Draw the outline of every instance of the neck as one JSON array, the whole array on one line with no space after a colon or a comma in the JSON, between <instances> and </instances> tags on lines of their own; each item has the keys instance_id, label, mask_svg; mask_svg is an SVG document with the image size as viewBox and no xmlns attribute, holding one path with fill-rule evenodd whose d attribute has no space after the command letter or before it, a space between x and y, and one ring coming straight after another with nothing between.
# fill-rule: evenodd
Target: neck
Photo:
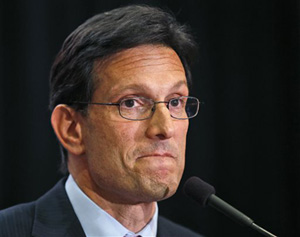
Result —
<instances>
[{"instance_id":1,"label":"neck","mask_svg":"<svg viewBox=\"0 0 300 237\"><path fill-rule=\"evenodd\" d=\"M153 216L154 215L156 206L154 202L145 204L125 205L127 204L116 204L104 199L98 198L97 199L102 201L98 202L94 202L98 205L109 214L113 217L124 226L124 227L133 232L136 233L142 230L149 222Z\"/></svg>"},{"instance_id":2,"label":"neck","mask_svg":"<svg viewBox=\"0 0 300 237\"><path fill-rule=\"evenodd\" d=\"M69 170L80 189L95 203L114 218L126 228L132 232L136 233L143 229L149 222L152 218L155 212L156 206L156 202L143 203L131 204L116 202L115 200L111 200L106 196L101 195L95 184L93 184L93 181L88 173L84 172L77 173L71 171L69 166Z\"/></svg>"}]
</instances>

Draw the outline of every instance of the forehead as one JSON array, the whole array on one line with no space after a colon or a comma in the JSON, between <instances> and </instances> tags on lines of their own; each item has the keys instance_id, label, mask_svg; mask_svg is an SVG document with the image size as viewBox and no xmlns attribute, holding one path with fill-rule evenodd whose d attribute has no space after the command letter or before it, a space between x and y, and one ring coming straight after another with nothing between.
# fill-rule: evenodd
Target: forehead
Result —
<instances>
[{"instance_id":1,"label":"forehead","mask_svg":"<svg viewBox=\"0 0 300 237\"><path fill-rule=\"evenodd\" d=\"M119 90L123 87L135 86L148 87L150 88L158 84L161 89L165 87L171 86L171 84L187 84L185 74L184 68L179 57L173 49L164 46L156 45L143 45L133 48L124 50L115 54L107 59L101 61L97 61L94 66L94 72L96 89L105 93L110 92L115 90Z\"/></svg>"}]
</instances>

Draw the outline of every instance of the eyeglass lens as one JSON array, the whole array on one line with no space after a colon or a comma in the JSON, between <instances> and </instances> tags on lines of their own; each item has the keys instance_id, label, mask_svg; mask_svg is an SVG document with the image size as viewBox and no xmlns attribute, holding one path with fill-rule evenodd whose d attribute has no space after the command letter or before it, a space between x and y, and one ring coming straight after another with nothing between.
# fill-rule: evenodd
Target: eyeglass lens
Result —
<instances>
[{"instance_id":1,"label":"eyeglass lens","mask_svg":"<svg viewBox=\"0 0 300 237\"><path fill-rule=\"evenodd\" d=\"M186 119L194 117L197 115L199 107L199 103L198 99L194 97L189 97L184 96L180 97L174 98L168 102L158 101L160 102L155 102L150 99L145 98L141 97L137 97L126 99L121 102L119 107L121 116L127 119L138 120L142 120L151 117L155 109L155 105L158 103L166 103L172 117L179 119Z\"/></svg>"}]
</instances>

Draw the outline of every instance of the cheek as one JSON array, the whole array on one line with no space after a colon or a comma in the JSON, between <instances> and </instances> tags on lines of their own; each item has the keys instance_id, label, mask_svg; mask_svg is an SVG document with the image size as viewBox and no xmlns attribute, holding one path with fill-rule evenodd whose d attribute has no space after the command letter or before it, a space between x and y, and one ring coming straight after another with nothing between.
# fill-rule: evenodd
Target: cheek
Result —
<instances>
[{"instance_id":1,"label":"cheek","mask_svg":"<svg viewBox=\"0 0 300 237\"><path fill-rule=\"evenodd\" d=\"M175 123L176 131L176 140L178 144L178 146L183 148L184 152L185 151L186 143L186 138L188 130L189 124L188 120L181 120L183 121L178 121L178 123Z\"/></svg>"},{"instance_id":2,"label":"cheek","mask_svg":"<svg viewBox=\"0 0 300 237\"><path fill-rule=\"evenodd\" d=\"M88 140L88 144L86 152L86 156L89 168L90 173L93 178L97 182L99 186L103 186L105 183L109 183L117 177L123 177L126 172L125 163L124 161L130 145L125 142L132 141L125 132L124 130L111 124L102 124L102 126L97 126L90 130L87 138Z\"/></svg>"},{"instance_id":3,"label":"cheek","mask_svg":"<svg viewBox=\"0 0 300 237\"><path fill-rule=\"evenodd\" d=\"M118 121L118 122L111 121L104 123L96 123L99 124L88 129L86 138L88 142L87 151L87 157L93 157L94 160L99 158L103 159L105 163L121 163L127 162L126 160L130 155L135 148L138 141L141 140L140 134L141 132L138 123L128 122L127 121L123 122Z\"/></svg>"},{"instance_id":4,"label":"cheek","mask_svg":"<svg viewBox=\"0 0 300 237\"><path fill-rule=\"evenodd\" d=\"M177 134L177 142L182 159L180 159L179 164L179 166L181 170L182 173L185 166L185 162L186 144L186 138L189 124L187 119L187 121L182 121L185 123L178 124L177 128L178 133Z\"/></svg>"}]
</instances>

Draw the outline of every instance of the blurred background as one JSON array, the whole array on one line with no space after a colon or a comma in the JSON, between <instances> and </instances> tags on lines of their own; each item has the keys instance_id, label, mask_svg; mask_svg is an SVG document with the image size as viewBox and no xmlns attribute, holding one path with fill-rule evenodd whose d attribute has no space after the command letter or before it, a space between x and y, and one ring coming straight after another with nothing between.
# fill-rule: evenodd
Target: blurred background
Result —
<instances>
[{"instance_id":1,"label":"blurred background","mask_svg":"<svg viewBox=\"0 0 300 237\"><path fill-rule=\"evenodd\" d=\"M251 0L197 0L142 1L102 0L0 0L0 109L0 209L19 203L34 200L51 188L62 176L58 170L60 159L58 144L50 124L50 112L48 108L48 82L50 67L65 38L82 22L97 13L133 3L146 4L169 9L174 12L180 22L190 25L199 45L199 56L194 65L193 71L194 87L190 94L196 96L205 103L197 117L191 120L187 146L186 169L182 183L192 176L198 176L215 187L219 196L252 218L258 224L280 236L300 236L300 151L300 45L300 0ZM214 236L261 236L248 228L242 227L210 208L203 208L182 194L181 185L176 195L170 199L160 203L160 214L167 217L209 237Z\"/></svg>"}]
</instances>

